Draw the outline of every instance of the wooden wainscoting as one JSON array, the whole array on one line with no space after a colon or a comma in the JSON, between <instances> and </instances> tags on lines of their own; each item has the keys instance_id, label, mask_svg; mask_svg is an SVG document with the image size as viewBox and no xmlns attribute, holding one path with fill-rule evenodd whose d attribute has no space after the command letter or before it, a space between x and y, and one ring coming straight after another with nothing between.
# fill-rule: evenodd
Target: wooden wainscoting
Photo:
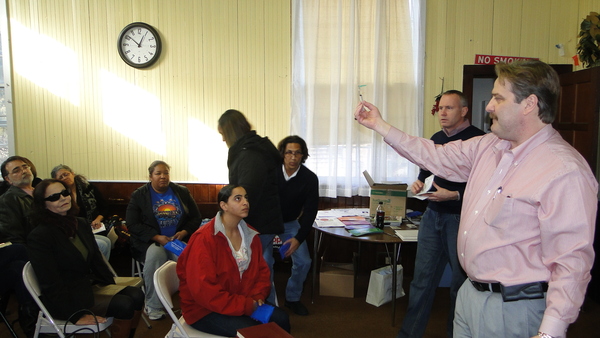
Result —
<instances>
[{"instance_id":1,"label":"wooden wainscoting","mask_svg":"<svg viewBox=\"0 0 600 338\"><path fill-rule=\"evenodd\" d=\"M125 219L125 212L130 199L131 194L139 187L146 183L140 182L108 182L104 181L100 182L91 181L100 191L109 204L109 210L112 215L118 215ZM203 218L211 218L215 216L218 210L217 201L217 196L219 191L225 184L182 183L181 185L186 186L190 191L194 199L198 206ZM363 196L355 196L351 197L342 197L334 198L320 197L319 202L319 209L323 210L335 208L365 208L369 207L370 198ZM427 203L410 197L407 201L407 208L415 210L424 211Z\"/></svg>"},{"instance_id":2,"label":"wooden wainscoting","mask_svg":"<svg viewBox=\"0 0 600 338\"><path fill-rule=\"evenodd\" d=\"M111 215L118 215L124 219L127 206L130 200L131 195L136 189L145 184L141 182L96 182L92 181L92 184L98 188L109 205L109 211ZM181 183L181 185L186 186L189 190L197 205L203 218L211 218L215 216L218 210L217 197L219 190L226 185L220 184Z\"/></svg>"}]
</instances>

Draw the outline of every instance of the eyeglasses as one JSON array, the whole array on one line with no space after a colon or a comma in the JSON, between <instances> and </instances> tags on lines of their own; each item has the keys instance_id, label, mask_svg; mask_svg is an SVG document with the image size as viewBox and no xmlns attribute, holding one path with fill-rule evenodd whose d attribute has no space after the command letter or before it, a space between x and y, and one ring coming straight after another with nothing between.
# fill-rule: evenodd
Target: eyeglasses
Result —
<instances>
[{"instance_id":1,"label":"eyeglasses","mask_svg":"<svg viewBox=\"0 0 600 338\"><path fill-rule=\"evenodd\" d=\"M29 170L30 168L30 166L26 164L22 164L24 165L18 166L16 167L11 170L11 174L19 174L26 170Z\"/></svg>"},{"instance_id":2,"label":"eyeglasses","mask_svg":"<svg viewBox=\"0 0 600 338\"><path fill-rule=\"evenodd\" d=\"M53 194L48 196L44 199L45 201L54 202L59 200L61 195L62 196L65 197L70 196L70 192L65 189L65 190L62 191L58 193Z\"/></svg>"},{"instance_id":3,"label":"eyeglasses","mask_svg":"<svg viewBox=\"0 0 600 338\"><path fill-rule=\"evenodd\" d=\"M301 156L304 154L300 151L293 151L289 150L284 152L284 155L288 157L297 156Z\"/></svg>"}]
</instances>

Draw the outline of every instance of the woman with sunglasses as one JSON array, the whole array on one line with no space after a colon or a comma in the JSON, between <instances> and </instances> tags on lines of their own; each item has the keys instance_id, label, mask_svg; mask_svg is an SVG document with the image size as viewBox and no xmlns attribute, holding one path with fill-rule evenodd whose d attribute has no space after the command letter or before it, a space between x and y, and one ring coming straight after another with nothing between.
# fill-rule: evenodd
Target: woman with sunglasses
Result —
<instances>
[{"instance_id":1,"label":"woman with sunglasses","mask_svg":"<svg viewBox=\"0 0 600 338\"><path fill-rule=\"evenodd\" d=\"M80 174L76 174L68 165L60 164L53 168L50 176L63 182L66 186L72 197L72 203L78 206L79 212L78 216L85 218L89 225L94 229L98 229L102 227L102 222L107 211L108 205L97 188L88 181L86 177ZM103 255L109 260L112 247L110 239L104 235L105 233L95 234L96 241Z\"/></svg>"},{"instance_id":2,"label":"woman with sunglasses","mask_svg":"<svg viewBox=\"0 0 600 338\"><path fill-rule=\"evenodd\" d=\"M140 288L115 285L113 276L97 246L91 228L84 219L76 217L78 211L76 205L72 204L71 196L64 183L55 179L47 179L39 183L33 194L33 205L31 215L31 222L35 227L28 236L27 247L30 260L40 285L43 302L53 317L64 320L68 320L75 324L88 325L106 321L106 317L114 317L111 327L112 338L132 337L139 321L144 301L144 295Z\"/></svg>"},{"instance_id":3,"label":"woman with sunglasses","mask_svg":"<svg viewBox=\"0 0 600 338\"><path fill-rule=\"evenodd\" d=\"M256 230L248 225L243 219L247 216L250 208L246 191L242 186L228 185L221 189L218 195L219 211L217 215L193 234L187 246L179 258L177 265L177 273L180 280L180 296L182 313L186 323L199 330L212 334L230 337L236 336L238 329L261 323L250 317L256 308L264 303L271 290L270 270L262 255L262 246ZM277 323L280 327L289 332L290 328L289 318L286 312L275 306L269 321Z\"/></svg>"}]
</instances>

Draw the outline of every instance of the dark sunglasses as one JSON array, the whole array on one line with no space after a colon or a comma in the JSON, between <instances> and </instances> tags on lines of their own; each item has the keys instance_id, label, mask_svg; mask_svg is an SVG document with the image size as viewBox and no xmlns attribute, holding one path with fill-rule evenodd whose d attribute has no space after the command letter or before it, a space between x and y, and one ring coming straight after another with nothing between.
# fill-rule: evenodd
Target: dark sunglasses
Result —
<instances>
[{"instance_id":1,"label":"dark sunglasses","mask_svg":"<svg viewBox=\"0 0 600 338\"><path fill-rule=\"evenodd\" d=\"M61 192L50 195L43 200L47 201L54 202L59 200L61 195L64 197L70 196L70 192L65 189L66 190L61 191Z\"/></svg>"}]
</instances>

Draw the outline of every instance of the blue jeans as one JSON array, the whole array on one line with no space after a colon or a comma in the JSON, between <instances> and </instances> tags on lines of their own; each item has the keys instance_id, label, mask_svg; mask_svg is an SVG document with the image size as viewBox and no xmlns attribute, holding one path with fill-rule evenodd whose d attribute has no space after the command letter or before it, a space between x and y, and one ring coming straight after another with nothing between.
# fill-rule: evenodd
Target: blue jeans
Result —
<instances>
[{"instance_id":1,"label":"blue jeans","mask_svg":"<svg viewBox=\"0 0 600 338\"><path fill-rule=\"evenodd\" d=\"M110 259L110 255L112 247L112 244L109 238L105 236L99 235L94 235L96 241L100 251L105 257L108 261Z\"/></svg>"},{"instance_id":2,"label":"blue jeans","mask_svg":"<svg viewBox=\"0 0 600 338\"><path fill-rule=\"evenodd\" d=\"M414 276L410 286L408 310L397 338L412 337L423 337L430 315L432 305L435 295L435 291L439 284L447 263L449 263L452 270L452 278L450 288L450 306L447 324L447 336L452 338L454 313L457 292L466 278L465 274L460 265L457 254L457 238L460 219L460 214L439 213L427 208L423 216L419 227L417 251L416 255Z\"/></svg>"},{"instance_id":3,"label":"blue jeans","mask_svg":"<svg viewBox=\"0 0 600 338\"><path fill-rule=\"evenodd\" d=\"M249 316L231 316L212 312L191 325L194 328L201 331L215 335L230 337L236 337L238 329L261 324L261 323L253 319ZM276 306L269 321L274 322L287 332L290 332L290 324L288 314L283 310L277 307Z\"/></svg>"},{"instance_id":4,"label":"blue jeans","mask_svg":"<svg viewBox=\"0 0 600 338\"><path fill-rule=\"evenodd\" d=\"M273 242L275 234L263 234L259 235L259 239L260 238L263 250L263 256L270 270L270 276L272 288L270 293L265 302L272 304L278 304L275 302L276 296L276 292L274 287L273 279L274 281L273 270L274 261L273 252Z\"/></svg>"},{"instance_id":5,"label":"blue jeans","mask_svg":"<svg viewBox=\"0 0 600 338\"><path fill-rule=\"evenodd\" d=\"M288 301L293 302L299 301L303 290L303 284L311 267L312 262L306 241L303 241L297 249L291 256L293 264L291 271L291 275L287 282L285 299ZM280 236L283 242L295 236L298 232L300 228L300 223L296 220L290 222L284 223L284 233Z\"/></svg>"},{"instance_id":6,"label":"blue jeans","mask_svg":"<svg viewBox=\"0 0 600 338\"><path fill-rule=\"evenodd\" d=\"M145 285L145 289L146 305L155 309L162 309L163 307L156 292L153 280L154 274L157 269L169 260L176 261L178 260L178 256L166 249L160 245L152 244L147 248L143 269L143 274Z\"/></svg>"}]
</instances>

